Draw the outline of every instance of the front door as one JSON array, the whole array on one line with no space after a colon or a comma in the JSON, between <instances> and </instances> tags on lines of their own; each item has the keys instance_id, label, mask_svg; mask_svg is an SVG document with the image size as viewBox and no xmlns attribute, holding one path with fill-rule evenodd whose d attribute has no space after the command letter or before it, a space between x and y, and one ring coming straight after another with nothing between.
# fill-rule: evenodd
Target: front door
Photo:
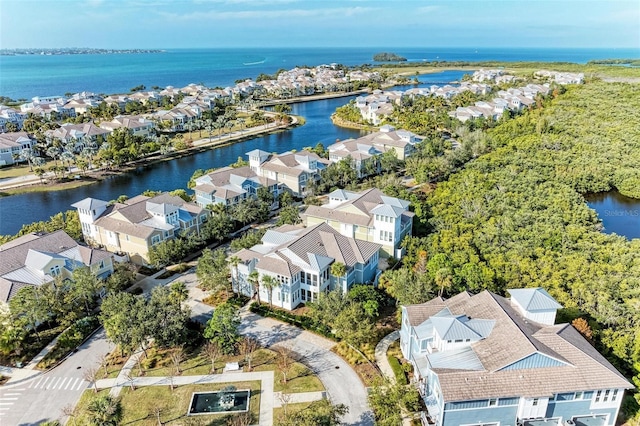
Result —
<instances>
[{"instance_id":1,"label":"front door","mask_svg":"<svg viewBox=\"0 0 640 426\"><path fill-rule=\"evenodd\" d=\"M546 414L548 402L548 398L521 398L519 406L518 415L518 419L544 418Z\"/></svg>"}]
</instances>

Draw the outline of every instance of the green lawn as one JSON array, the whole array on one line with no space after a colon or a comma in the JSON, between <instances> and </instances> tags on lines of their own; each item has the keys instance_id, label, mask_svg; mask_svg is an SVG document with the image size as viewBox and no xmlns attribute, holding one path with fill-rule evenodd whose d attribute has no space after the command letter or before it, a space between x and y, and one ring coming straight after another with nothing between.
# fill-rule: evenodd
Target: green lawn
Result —
<instances>
[{"instance_id":1,"label":"green lawn","mask_svg":"<svg viewBox=\"0 0 640 426\"><path fill-rule=\"evenodd\" d=\"M160 419L163 425L209 425L222 426L226 425L230 414L218 414L191 416L186 416L193 392L217 391L227 386L232 385L239 389L251 389L249 408L254 420L253 425L259 419L261 386L259 381L250 381L248 382L190 385L176 387L173 391L167 386L154 386L140 387L133 391L129 388L125 388L120 395L124 417L120 424L124 425L147 426L156 426L157 422L154 412L156 407L161 409ZM97 395L108 393L107 389L97 394L88 389L82 396L77 408L79 413L75 419L68 423L80 425L89 424L89 419L86 408L90 401Z\"/></svg>"},{"instance_id":2,"label":"green lawn","mask_svg":"<svg viewBox=\"0 0 640 426\"><path fill-rule=\"evenodd\" d=\"M302 403L292 403L287 405L287 414L291 415L291 414L305 409L312 403L308 402ZM273 413L273 418L275 422L282 419L285 415L285 410L283 406L279 408L274 408Z\"/></svg>"},{"instance_id":3,"label":"green lawn","mask_svg":"<svg viewBox=\"0 0 640 426\"><path fill-rule=\"evenodd\" d=\"M276 363L277 354L273 351L266 349L259 349L255 352L252 362L252 371L275 371L274 391L285 391L289 393L320 391L324 390L322 383L307 367L300 363L295 363L289 368L287 384L284 384L282 375L278 370ZM205 375L210 374L210 361L200 352L201 348L197 348L187 355L187 359L179 365L183 375ZM155 367L144 369L143 376L156 377L167 376L169 369L173 366L168 350L156 352L150 349L149 353L155 360ZM221 373L227 362L236 362L248 369L243 357L239 355L225 356L216 361L216 373ZM140 376L137 365L132 372L132 376Z\"/></svg>"}]
</instances>

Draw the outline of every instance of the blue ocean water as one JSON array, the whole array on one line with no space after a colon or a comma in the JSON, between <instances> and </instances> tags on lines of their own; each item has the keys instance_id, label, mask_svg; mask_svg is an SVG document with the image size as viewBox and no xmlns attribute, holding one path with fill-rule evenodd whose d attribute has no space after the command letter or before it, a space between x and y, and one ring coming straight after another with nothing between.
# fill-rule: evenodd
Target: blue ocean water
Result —
<instances>
[{"instance_id":1,"label":"blue ocean water","mask_svg":"<svg viewBox=\"0 0 640 426\"><path fill-rule=\"evenodd\" d=\"M296 66L338 63L349 65L373 63L372 58L376 52L391 51L405 57L410 61L482 61L486 60L509 61L561 61L583 63L593 59L620 58L639 58L639 49L562 49L516 48L373 48L315 48L229 49L172 49L160 53L138 54L118 54L0 56L0 95L16 99L89 91L108 94L128 92L130 88L142 84L150 88L154 86L164 87L169 85L181 87L191 83L201 83L211 87L234 85L235 80L246 78L255 78L261 73L271 74L281 68L290 69Z\"/></svg>"}]
</instances>

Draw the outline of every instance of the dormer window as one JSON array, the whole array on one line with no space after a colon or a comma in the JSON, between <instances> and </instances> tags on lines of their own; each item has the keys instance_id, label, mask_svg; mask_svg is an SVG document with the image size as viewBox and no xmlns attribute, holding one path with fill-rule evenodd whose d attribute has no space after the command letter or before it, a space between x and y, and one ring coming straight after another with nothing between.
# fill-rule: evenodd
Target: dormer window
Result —
<instances>
[{"instance_id":1,"label":"dormer window","mask_svg":"<svg viewBox=\"0 0 640 426\"><path fill-rule=\"evenodd\" d=\"M57 276L61 274L61 270L60 265L55 265L50 268L50 275L55 276Z\"/></svg>"}]
</instances>

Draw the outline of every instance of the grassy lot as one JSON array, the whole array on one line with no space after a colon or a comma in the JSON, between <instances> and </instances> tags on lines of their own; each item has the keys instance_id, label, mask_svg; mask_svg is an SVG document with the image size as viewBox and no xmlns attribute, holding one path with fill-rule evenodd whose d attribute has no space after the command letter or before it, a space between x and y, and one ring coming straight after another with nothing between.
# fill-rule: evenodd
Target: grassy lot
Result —
<instances>
[{"instance_id":1,"label":"grassy lot","mask_svg":"<svg viewBox=\"0 0 640 426\"><path fill-rule=\"evenodd\" d=\"M191 385L175 387L173 391L167 386L154 386L140 387L133 391L129 388L124 388L120 396L124 417L121 424L125 425L146 426L154 426L158 424L154 413L156 408L161 408L160 419L163 425L226 425L230 414L218 414L191 416L186 416L193 392L202 392L219 390L227 386L232 385L239 389L251 389L249 408L256 424L259 417L261 388L259 381L248 381L248 382ZM108 389L98 393L88 390L83 394L77 407L78 414L74 420L68 423L80 425L89 424L89 415L87 411L87 407L91 400L98 395L107 394Z\"/></svg>"},{"instance_id":2,"label":"grassy lot","mask_svg":"<svg viewBox=\"0 0 640 426\"><path fill-rule=\"evenodd\" d=\"M290 415L305 409L312 403L306 402L304 403L294 403L288 404L287 409L287 413ZM278 408L274 408L273 412L273 416L274 422L284 419L285 413L285 409L282 407Z\"/></svg>"},{"instance_id":3,"label":"grassy lot","mask_svg":"<svg viewBox=\"0 0 640 426\"><path fill-rule=\"evenodd\" d=\"M289 368L287 384L283 385L283 378L277 367L277 353L268 349L258 349L252 360L252 371L275 371L275 380L274 387L275 391L285 391L289 393L323 391L324 387L318 378L304 365L296 362ZM167 376L169 369L173 365L170 356L171 350L165 350L157 351L153 349L148 351L150 361L142 361L143 375L153 377ZM201 348L197 348L187 354L186 359L179 365L183 375L205 375L210 374L210 362L204 354L200 353ZM227 362L238 362L246 367L246 363L241 355L220 357L216 362L216 373L221 373ZM133 371L133 376L140 376L137 366Z\"/></svg>"}]
</instances>

